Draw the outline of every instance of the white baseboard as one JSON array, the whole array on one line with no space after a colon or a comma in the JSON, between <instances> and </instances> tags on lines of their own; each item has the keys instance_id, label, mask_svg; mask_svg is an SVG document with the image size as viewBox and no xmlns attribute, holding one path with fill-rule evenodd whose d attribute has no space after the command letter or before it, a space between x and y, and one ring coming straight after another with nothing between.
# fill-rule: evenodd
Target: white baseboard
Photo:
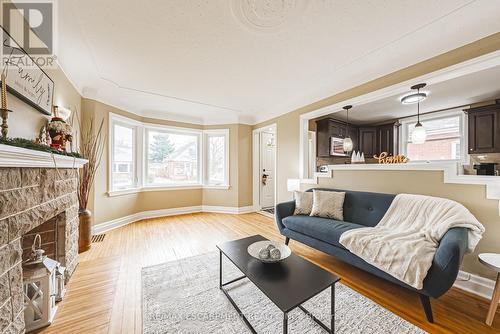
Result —
<instances>
[{"instance_id":1,"label":"white baseboard","mask_svg":"<svg viewBox=\"0 0 500 334\"><path fill-rule=\"evenodd\" d=\"M103 223L93 226L92 231L93 235L102 233L140 220L159 217L200 212L214 212L219 213L240 214L254 212L253 206L239 207L208 206L207 206L196 206L176 208L165 209L145 211L122 217Z\"/></svg>"},{"instance_id":2,"label":"white baseboard","mask_svg":"<svg viewBox=\"0 0 500 334\"><path fill-rule=\"evenodd\" d=\"M469 273L464 271L460 271L457 278L453 286L460 289L490 300L493 294L494 287L495 285L495 281L481 276Z\"/></svg>"},{"instance_id":3,"label":"white baseboard","mask_svg":"<svg viewBox=\"0 0 500 334\"><path fill-rule=\"evenodd\" d=\"M231 207L215 206L211 206L203 205L202 208L202 212L226 213L235 214L242 214L247 213L254 212L253 206L237 207Z\"/></svg>"}]
</instances>

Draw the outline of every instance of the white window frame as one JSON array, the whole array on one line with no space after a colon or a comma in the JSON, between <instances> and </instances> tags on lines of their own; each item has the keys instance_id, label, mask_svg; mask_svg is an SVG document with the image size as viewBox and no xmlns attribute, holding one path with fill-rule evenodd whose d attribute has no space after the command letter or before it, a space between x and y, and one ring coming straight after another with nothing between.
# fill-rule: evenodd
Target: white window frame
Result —
<instances>
[{"instance_id":1,"label":"white window frame","mask_svg":"<svg viewBox=\"0 0 500 334\"><path fill-rule=\"evenodd\" d=\"M108 188L110 191L119 192L128 191L132 189L136 189L139 185L140 180L139 176L141 167L138 158L142 148L137 144L138 140L141 136L139 124L134 120L116 115L113 114L109 119L109 156L108 171L109 169ZM114 141L115 143L114 131L115 125L133 129L133 139L132 143L133 153L133 182L131 186L126 188L114 189L113 180L113 167L115 159L114 158Z\"/></svg>"},{"instance_id":2,"label":"white window frame","mask_svg":"<svg viewBox=\"0 0 500 334\"><path fill-rule=\"evenodd\" d=\"M113 113L109 113L108 124L109 131L108 150L108 196L116 196L146 191L176 190L195 189L230 189L229 172L229 149L230 133L229 129L213 129L207 130L179 127L161 125L141 122L119 115ZM186 183L167 185L147 185L146 180L147 177L148 131L165 132L196 135L198 139L198 182L194 183ZM114 125L124 126L134 129L134 186L124 189L113 189L114 140ZM207 156L206 147L206 137L211 134L224 135L226 140L225 165L225 180L224 184L208 184L207 180L206 163Z\"/></svg>"},{"instance_id":3,"label":"white window frame","mask_svg":"<svg viewBox=\"0 0 500 334\"><path fill-rule=\"evenodd\" d=\"M461 109L453 109L444 111L421 115L420 120L425 127L425 121L433 120L458 116L460 121L460 141L461 153L460 151L461 158L459 159L428 160L411 160L410 162L422 163L423 162L462 162L466 163L469 159L467 148L468 137L467 116ZM407 155L408 133L408 125L417 122L417 116L413 117L405 118L399 120L400 125L399 130L400 139L399 142L401 154Z\"/></svg>"},{"instance_id":4,"label":"white window frame","mask_svg":"<svg viewBox=\"0 0 500 334\"><path fill-rule=\"evenodd\" d=\"M229 148L230 136L229 129L211 129L209 130L203 130L203 159L202 159L205 163L205 167L203 170L203 182L205 186L210 187L216 187L229 188L229 163L230 155ZM224 157L225 161L224 163L225 167L224 174L224 179L222 183L210 182L208 172L208 152L209 148L208 145L210 136L224 136L225 144L225 148Z\"/></svg>"}]
</instances>

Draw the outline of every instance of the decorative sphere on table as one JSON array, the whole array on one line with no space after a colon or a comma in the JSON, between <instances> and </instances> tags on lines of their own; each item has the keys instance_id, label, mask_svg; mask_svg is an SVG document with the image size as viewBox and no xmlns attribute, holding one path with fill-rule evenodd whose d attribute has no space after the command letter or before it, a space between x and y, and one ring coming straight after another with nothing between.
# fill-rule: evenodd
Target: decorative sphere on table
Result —
<instances>
[{"instance_id":1,"label":"decorative sphere on table","mask_svg":"<svg viewBox=\"0 0 500 334\"><path fill-rule=\"evenodd\" d=\"M269 259L270 257L270 251L266 248L262 248L261 250L260 248L259 254L259 258L262 259Z\"/></svg>"},{"instance_id":2,"label":"decorative sphere on table","mask_svg":"<svg viewBox=\"0 0 500 334\"><path fill-rule=\"evenodd\" d=\"M276 248L273 244L269 244L266 248L267 250L271 251L271 250Z\"/></svg>"},{"instance_id":3,"label":"decorative sphere on table","mask_svg":"<svg viewBox=\"0 0 500 334\"><path fill-rule=\"evenodd\" d=\"M279 260L281 257L281 253L279 249L275 248L274 248L270 251L270 255L271 259L275 260Z\"/></svg>"}]
</instances>

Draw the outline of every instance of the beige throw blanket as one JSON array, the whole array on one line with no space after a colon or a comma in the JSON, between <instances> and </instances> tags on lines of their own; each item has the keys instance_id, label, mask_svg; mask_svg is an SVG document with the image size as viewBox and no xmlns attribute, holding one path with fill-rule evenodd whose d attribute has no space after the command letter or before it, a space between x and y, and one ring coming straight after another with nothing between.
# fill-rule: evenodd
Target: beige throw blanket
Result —
<instances>
[{"instance_id":1,"label":"beige throw blanket","mask_svg":"<svg viewBox=\"0 0 500 334\"><path fill-rule=\"evenodd\" d=\"M351 252L378 268L417 289L422 289L424 280L431 265L435 253L441 239L448 230L455 227L464 227L469 229L468 242L468 251L472 252L481 238L485 229L481 223L462 205L454 201L442 198L418 195L401 194L396 196L388 210L377 226L351 230L343 233L340 238L340 243Z\"/></svg>"}]
</instances>

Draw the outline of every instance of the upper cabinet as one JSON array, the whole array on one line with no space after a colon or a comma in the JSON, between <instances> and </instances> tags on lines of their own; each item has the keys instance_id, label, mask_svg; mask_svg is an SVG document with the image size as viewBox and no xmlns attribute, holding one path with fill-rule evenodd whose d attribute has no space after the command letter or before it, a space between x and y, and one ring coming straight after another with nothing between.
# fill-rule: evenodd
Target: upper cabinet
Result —
<instances>
[{"instance_id":1,"label":"upper cabinet","mask_svg":"<svg viewBox=\"0 0 500 334\"><path fill-rule=\"evenodd\" d=\"M397 129L394 123L389 124L381 125L377 127L377 154L382 152L386 152L392 155L398 154L398 150L396 149L397 145L397 139L395 136L395 132Z\"/></svg>"},{"instance_id":2,"label":"upper cabinet","mask_svg":"<svg viewBox=\"0 0 500 334\"><path fill-rule=\"evenodd\" d=\"M376 126L365 126L359 127L350 123L349 128L345 122L329 118L316 121L317 157L328 157L332 155L330 153L331 137L342 138L350 137L353 142L353 150L363 152L366 158L370 158L374 155L383 152L387 152L392 155L397 154L398 139L395 124L393 123Z\"/></svg>"},{"instance_id":3,"label":"upper cabinet","mask_svg":"<svg viewBox=\"0 0 500 334\"><path fill-rule=\"evenodd\" d=\"M353 126L349 126L349 130L346 123L344 122L329 118L316 121L316 127L317 157L326 157L330 156L331 137L346 138L348 133L353 142L353 146L356 151L358 148L358 131L357 127Z\"/></svg>"},{"instance_id":4,"label":"upper cabinet","mask_svg":"<svg viewBox=\"0 0 500 334\"><path fill-rule=\"evenodd\" d=\"M497 100L496 104L471 109L467 110L468 116L468 153L471 154L494 153L500 153L500 100Z\"/></svg>"},{"instance_id":5,"label":"upper cabinet","mask_svg":"<svg viewBox=\"0 0 500 334\"><path fill-rule=\"evenodd\" d=\"M361 127L358 129L359 133L359 150L364 154L365 158L371 158L375 154L377 154L377 127Z\"/></svg>"},{"instance_id":6,"label":"upper cabinet","mask_svg":"<svg viewBox=\"0 0 500 334\"><path fill-rule=\"evenodd\" d=\"M326 157L330 155L330 119L323 119L316 122L316 148L318 157Z\"/></svg>"},{"instance_id":7,"label":"upper cabinet","mask_svg":"<svg viewBox=\"0 0 500 334\"><path fill-rule=\"evenodd\" d=\"M333 137L341 138L345 138L346 136L347 129L346 128L346 124L338 121L332 120L328 120L329 122L330 136Z\"/></svg>"}]
</instances>

